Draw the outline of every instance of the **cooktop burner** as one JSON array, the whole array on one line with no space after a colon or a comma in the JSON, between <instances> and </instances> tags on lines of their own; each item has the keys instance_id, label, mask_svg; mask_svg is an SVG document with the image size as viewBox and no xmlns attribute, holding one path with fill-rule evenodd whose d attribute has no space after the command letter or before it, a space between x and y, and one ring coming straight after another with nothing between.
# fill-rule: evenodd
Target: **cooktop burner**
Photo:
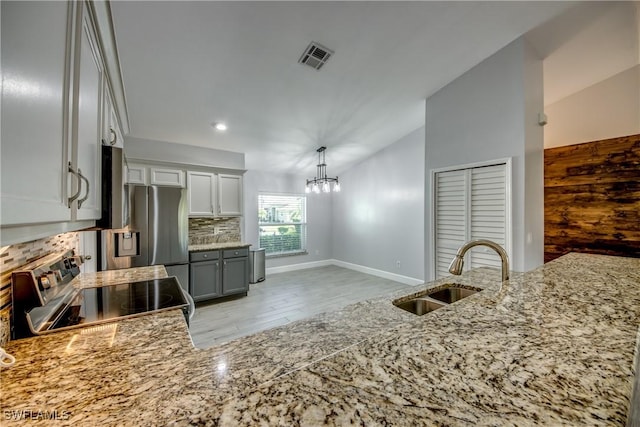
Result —
<instances>
[{"instance_id":1,"label":"cooktop burner","mask_svg":"<svg viewBox=\"0 0 640 427\"><path fill-rule=\"evenodd\" d=\"M162 310L183 307L188 304L181 288L175 277L164 278L100 287L81 289L68 304L60 308L52 317L42 332L79 325L85 325L104 322Z\"/></svg>"},{"instance_id":2,"label":"cooktop burner","mask_svg":"<svg viewBox=\"0 0 640 427\"><path fill-rule=\"evenodd\" d=\"M145 304L140 302L139 299L132 301L125 301L121 303L120 308L122 312L127 312L135 313L147 311L148 306ZM165 307L170 306L170 302L173 300L173 296L166 294L160 294L158 300L160 307Z\"/></svg>"}]
</instances>

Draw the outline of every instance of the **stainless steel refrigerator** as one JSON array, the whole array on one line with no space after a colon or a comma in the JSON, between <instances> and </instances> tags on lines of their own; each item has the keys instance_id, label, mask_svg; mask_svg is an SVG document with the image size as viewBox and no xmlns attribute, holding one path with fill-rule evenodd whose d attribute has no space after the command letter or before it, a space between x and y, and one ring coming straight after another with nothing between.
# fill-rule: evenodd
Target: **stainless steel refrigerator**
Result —
<instances>
[{"instance_id":1,"label":"stainless steel refrigerator","mask_svg":"<svg viewBox=\"0 0 640 427\"><path fill-rule=\"evenodd\" d=\"M185 189L172 187L129 185L126 189L128 201L128 211L129 225L125 229L101 231L101 264L103 270L158 265L165 265L168 275L177 277L182 287L188 292L189 280L188 253L188 217L187 194Z\"/></svg>"}]
</instances>

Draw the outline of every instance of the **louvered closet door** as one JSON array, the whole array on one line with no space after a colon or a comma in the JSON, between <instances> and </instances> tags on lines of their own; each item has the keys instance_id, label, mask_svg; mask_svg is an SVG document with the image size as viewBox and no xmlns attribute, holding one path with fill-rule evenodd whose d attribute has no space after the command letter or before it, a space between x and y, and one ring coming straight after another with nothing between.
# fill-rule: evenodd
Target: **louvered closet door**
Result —
<instances>
[{"instance_id":1,"label":"louvered closet door","mask_svg":"<svg viewBox=\"0 0 640 427\"><path fill-rule=\"evenodd\" d=\"M507 180L507 168L505 163L496 165L439 172L435 174L435 204L434 208L435 222L435 277L438 278L449 275L448 266L458 250L466 241L474 239L487 239L499 244L509 251L508 245ZM493 250L483 247L475 247L465 256L465 270L485 266L500 268L500 258Z\"/></svg>"},{"instance_id":2,"label":"louvered closet door","mask_svg":"<svg viewBox=\"0 0 640 427\"><path fill-rule=\"evenodd\" d=\"M471 239L484 239L491 240L506 249L505 235L506 231L505 192L505 164L485 167L470 169L471 203L470 202L471 214L470 223ZM494 250L484 247L477 247L469 252L469 258L465 260L470 268L485 266L501 268L501 260Z\"/></svg>"},{"instance_id":3,"label":"louvered closet door","mask_svg":"<svg viewBox=\"0 0 640 427\"><path fill-rule=\"evenodd\" d=\"M454 257L458 249L466 240L467 195L466 170L452 171L436 173L436 204L435 208L436 226L436 259L435 265L437 278L449 275L448 270L449 264Z\"/></svg>"}]
</instances>

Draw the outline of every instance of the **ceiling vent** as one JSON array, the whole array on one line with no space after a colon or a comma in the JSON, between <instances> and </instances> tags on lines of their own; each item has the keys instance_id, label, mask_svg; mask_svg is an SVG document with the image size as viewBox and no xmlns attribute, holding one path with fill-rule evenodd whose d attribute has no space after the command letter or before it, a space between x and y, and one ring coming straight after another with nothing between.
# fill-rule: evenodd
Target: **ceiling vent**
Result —
<instances>
[{"instance_id":1,"label":"ceiling vent","mask_svg":"<svg viewBox=\"0 0 640 427\"><path fill-rule=\"evenodd\" d=\"M298 62L309 66L319 71L322 67L333 54L334 52L319 44L315 42L311 42L304 52L300 58Z\"/></svg>"}]
</instances>

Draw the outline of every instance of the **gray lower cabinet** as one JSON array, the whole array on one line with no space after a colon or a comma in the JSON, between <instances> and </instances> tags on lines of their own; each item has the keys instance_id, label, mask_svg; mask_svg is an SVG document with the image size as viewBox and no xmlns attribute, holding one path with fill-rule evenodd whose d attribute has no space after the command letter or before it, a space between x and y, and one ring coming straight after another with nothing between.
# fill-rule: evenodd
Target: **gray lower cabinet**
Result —
<instances>
[{"instance_id":1,"label":"gray lower cabinet","mask_svg":"<svg viewBox=\"0 0 640 427\"><path fill-rule=\"evenodd\" d=\"M222 291L223 295L227 295L239 293L247 293L249 286L249 252L248 248L240 248L238 249L228 249L223 251Z\"/></svg>"},{"instance_id":2,"label":"gray lower cabinet","mask_svg":"<svg viewBox=\"0 0 640 427\"><path fill-rule=\"evenodd\" d=\"M201 301L236 294L247 293L249 286L249 267L248 248L240 248L218 251L190 252L190 290L195 301Z\"/></svg>"},{"instance_id":3,"label":"gray lower cabinet","mask_svg":"<svg viewBox=\"0 0 640 427\"><path fill-rule=\"evenodd\" d=\"M190 253L190 290L194 301L201 301L222 296L222 290L220 276L221 271L220 266L219 251L208 251L204 252L196 252Z\"/></svg>"}]
</instances>

